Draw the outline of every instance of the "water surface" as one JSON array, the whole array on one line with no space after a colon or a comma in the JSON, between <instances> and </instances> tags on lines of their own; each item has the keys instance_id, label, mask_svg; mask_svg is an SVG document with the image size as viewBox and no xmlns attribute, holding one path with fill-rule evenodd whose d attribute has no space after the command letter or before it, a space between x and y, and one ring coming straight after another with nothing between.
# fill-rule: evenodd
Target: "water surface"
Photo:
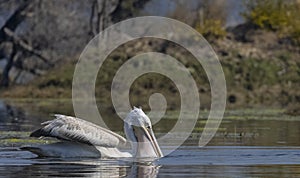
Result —
<instances>
[{"instance_id":1,"label":"water surface","mask_svg":"<svg viewBox=\"0 0 300 178\"><path fill-rule=\"evenodd\" d=\"M292 177L300 177L300 118L285 115L282 110L268 109L254 109L227 111L220 127L217 133L211 142L206 147L200 148L197 146L199 137L205 123L205 118L208 112L201 112L200 117L193 132L187 141L175 151L168 156L152 162L134 162L130 160L122 159L61 159L39 158L29 152L20 150L19 146L30 144L45 143L38 140L28 138L29 132L38 127L40 122L53 118L49 113L55 113L72 114L71 101L53 101L16 101L12 101L0 102L0 177L33 177L37 176L70 177L180 177ZM165 116L158 124L153 126L157 136L164 135L176 122L176 111ZM122 134L122 122L117 118L109 117L109 119L116 119L116 122L108 124L111 129ZM162 147L163 152L169 151L173 147L166 145ZM108 114L110 117L114 114Z\"/></svg>"}]
</instances>

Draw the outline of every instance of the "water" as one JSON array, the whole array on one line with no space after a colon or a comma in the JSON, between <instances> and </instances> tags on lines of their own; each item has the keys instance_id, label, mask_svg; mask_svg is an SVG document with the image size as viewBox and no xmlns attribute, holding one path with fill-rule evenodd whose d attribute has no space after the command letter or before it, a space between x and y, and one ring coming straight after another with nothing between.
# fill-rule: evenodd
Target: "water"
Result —
<instances>
[{"instance_id":1,"label":"water","mask_svg":"<svg viewBox=\"0 0 300 178\"><path fill-rule=\"evenodd\" d=\"M19 150L19 146L34 142L34 140L28 138L29 132L38 127L39 123L52 118L47 111L55 112L72 112L70 108L70 101L52 101L48 103L37 101L33 102L23 101L9 101L5 103L0 103L0 177L43 177L47 176L52 177L299 177L300 175L300 128L300 118L287 116L280 110L270 110L266 109L252 110L236 110L227 112L218 132L208 146L201 148L197 146L199 135L204 124L203 118L208 114L203 111L194 131L186 142L174 152L167 156L158 160L151 162L132 162L131 160L117 159L63 159L37 158L32 154L28 152ZM163 134L169 130L176 120L172 114L169 115L155 128L157 135ZM122 126L119 124L111 124L112 130L121 132ZM165 153L172 148L172 146L163 146L162 149ZM8 108L7 103L11 104Z\"/></svg>"},{"instance_id":2,"label":"water","mask_svg":"<svg viewBox=\"0 0 300 178\"><path fill-rule=\"evenodd\" d=\"M162 177L166 176L179 177L197 177L201 176L218 177L263 177L267 176L290 177L298 177L300 173L299 165L300 161L299 147L266 147L224 146L210 146L200 149L196 147L183 147L174 152L166 157L151 163L136 163L124 160L77 159L67 159L63 160L55 159L35 159L33 155L27 152L18 150L13 148L0 149L0 176L20 177L46 176L79 177L83 176L96 177L122 177L126 176L131 177L139 177L148 176L153 177L157 176Z\"/></svg>"}]
</instances>

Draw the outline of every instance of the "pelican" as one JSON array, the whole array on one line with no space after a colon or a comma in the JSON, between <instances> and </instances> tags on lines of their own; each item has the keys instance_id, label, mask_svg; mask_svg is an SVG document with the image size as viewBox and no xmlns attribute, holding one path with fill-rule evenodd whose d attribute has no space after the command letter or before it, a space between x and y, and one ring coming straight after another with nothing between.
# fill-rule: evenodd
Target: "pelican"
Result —
<instances>
[{"instance_id":1,"label":"pelican","mask_svg":"<svg viewBox=\"0 0 300 178\"><path fill-rule=\"evenodd\" d=\"M62 141L60 142L49 144L33 146L25 146L20 149L29 151L41 157L109 157L113 158L122 157L147 158L158 158L163 157L163 155L153 132L151 122L147 115L139 108L134 107L127 115L125 119L124 126L125 135L130 143L131 143L132 153L120 151L117 147L128 142L125 138L109 130L84 120L74 117L56 114L54 120L47 121L41 124L43 127L31 133L29 137L54 137Z\"/></svg>"}]
</instances>

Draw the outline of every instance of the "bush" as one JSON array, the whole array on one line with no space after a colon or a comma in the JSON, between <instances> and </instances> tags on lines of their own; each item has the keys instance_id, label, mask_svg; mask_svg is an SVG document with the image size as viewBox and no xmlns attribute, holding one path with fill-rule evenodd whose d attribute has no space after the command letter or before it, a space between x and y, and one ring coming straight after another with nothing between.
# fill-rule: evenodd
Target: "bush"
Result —
<instances>
[{"instance_id":1,"label":"bush","mask_svg":"<svg viewBox=\"0 0 300 178\"><path fill-rule=\"evenodd\" d=\"M212 1L210 0L205 0L201 1L200 6L198 10L198 18L195 24L195 29L199 32L205 37L209 39L213 39L222 38L226 36L226 32L225 27L227 18L229 11L227 7L227 1L225 0Z\"/></svg>"},{"instance_id":2,"label":"bush","mask_svg":"<svg viewBox=\"0 0 300 178\"><path fill-rule=\"evenodd\" d=\"M245 20L259 27L260 28L279 32L281 35L291 37L294 42L300 43L300 11L299 13L300 4L295 1L273 0L252 0L246 2L247 12L242 15L247 19Z\"/></svg>"},{"instance_id":3,"label":"bush","mask_svg":"<svg viewBox=\"0 0 300 178\"><path fill-rule=\"evenodd\" d=\"M203 24L197 23L195 29L205 37L208 38L222 38L226 36L226 32L224 28L223 27L221 20L208 19L206 20L205 20Z\"/></svg>"}]
</instances>

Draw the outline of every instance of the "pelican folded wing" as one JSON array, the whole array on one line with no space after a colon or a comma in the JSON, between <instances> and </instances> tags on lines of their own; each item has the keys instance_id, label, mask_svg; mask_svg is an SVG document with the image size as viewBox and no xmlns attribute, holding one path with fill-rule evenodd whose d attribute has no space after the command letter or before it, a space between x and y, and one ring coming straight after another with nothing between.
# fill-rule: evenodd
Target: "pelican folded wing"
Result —
<instances>
[{"instance_id":1,"label":"pelican folded wing","mask_svg":"<svg viewBox=\"0 0 300 178\"><path fill-rule=\"evenodd\" d=\"M48 137L53 137L64 140L71 141L88 144L97 146L110 147L117 147L120 143L124 144L127 140L125 138L109 130L86 121L81 119L69 116L55 114L56 119L42 123L43 127L33 132L30 136L35 137L39 137L43 136Z\"/></svg>"}]
</instances>

